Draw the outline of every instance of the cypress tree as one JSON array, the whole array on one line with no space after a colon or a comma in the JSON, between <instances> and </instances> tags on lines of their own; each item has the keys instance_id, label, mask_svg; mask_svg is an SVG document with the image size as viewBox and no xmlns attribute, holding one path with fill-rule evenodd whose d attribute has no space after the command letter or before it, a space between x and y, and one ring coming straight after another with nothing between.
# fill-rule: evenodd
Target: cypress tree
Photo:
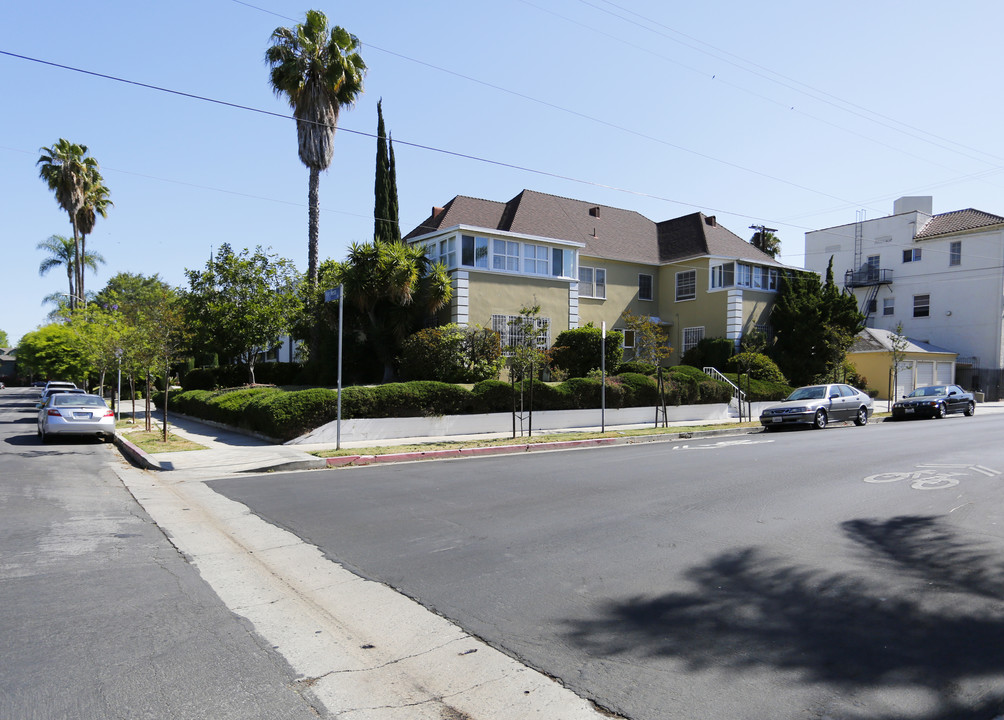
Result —
<instances>
[{"instance_id":1,"label":"cypress tree","mask_svg":"<svg viewBox=\"0 0 1004 720\"><path fill-rule=\"evenodd\" d=\"M390 220L390 233L394 241L400 241L401 237L399 221L399 210L398 195L396 183L396 176L395 161L392 137L388 140L389 148L389 160L388 187L389 209L388 219Z\"/></svg>"},{"instance_id":2,"label":"cypress tree","mask_svg":"<svg viewBox=\"0 0 1004 720\"><path fill-rule=\"evenodd\" d=\"M392 240L393 233L389 232L390 227L387 221L391 216L390 189L390 173L388 147L384 121L382 114L382 98L378 103L377 149L374 193L375 197L374 214L374 239L378 241Z\"/></svg>"}]
</instances>

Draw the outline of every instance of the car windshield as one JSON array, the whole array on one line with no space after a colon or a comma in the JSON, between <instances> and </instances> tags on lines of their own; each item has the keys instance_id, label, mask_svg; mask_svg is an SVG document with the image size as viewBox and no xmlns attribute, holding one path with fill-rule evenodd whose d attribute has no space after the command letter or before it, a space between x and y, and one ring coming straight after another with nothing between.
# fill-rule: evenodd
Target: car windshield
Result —
<instances>
[{"instance_id":1,"label":"car windshield","mask_svg":"<svg viewBox=\"0 0 1004 720\"><path fill-rule=\"evenodd\" d=\"M91 406L106 407L104 400L96 396L69 394L61 394L53 397L53 405L64 406L71 406L84 407Z\"/></svg>"},{"instance_id":2,"label":"car windshield","mask_svg":"<svg viewBox=\"0 0 1004 720\"><path fill-rule=\"evenodd\" d=\"M915 398L918 397L926 397L939 396L947 394L947 389L943 386L932 386L926 387L919 388L910 393L907 397Z\"/></svg>"},{"instance_id":3,"label":"car windshield","mask_svg":"<svg viewBox=\"0 0 1004 720\"><path fill-rule=\"evenodd\" d=\"M790 394L787 398L787 400L806 400L823 399L825 396L826 386L811 386L807 387L799 388Z\"/></svg>"}]
</instances>

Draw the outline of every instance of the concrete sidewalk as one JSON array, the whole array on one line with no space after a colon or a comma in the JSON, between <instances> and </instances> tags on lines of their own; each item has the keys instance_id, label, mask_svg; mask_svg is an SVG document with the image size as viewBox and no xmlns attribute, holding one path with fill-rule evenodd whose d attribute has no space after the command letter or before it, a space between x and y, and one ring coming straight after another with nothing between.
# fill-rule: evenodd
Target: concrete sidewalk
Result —
<instances>
[{"instance_id":1,"label":"concrete sidewalk","mask_svg":"<svg viewBox=\"0 0 1004 720\"><path fill-rule=\"evenodd\" d=\"M600 432L600 426L561 431L536 431L533 436L534 442L523 436L512 438L511 432L501 432L414 438L410 437L342 442L342 449L386 447L386 454L354 454L324 459L310 453L335 449L335 442L280 444L226 427L169 412L169 432L205 447L206 449L149 454L129 442L127 434L119 433L115 441L125 456L144 469L176 472L187 479L206 480L226 475L316 469L383 462L396 462L466 456L563 449L655 441L669 441L697 435L740 434L759 431L759 426L720 428L737 423L736 419L720 419L704 421L674 421L666 424L670 427L691 427L699 424L706 429L696 432L679 433L665 432L650 435L540 443L543 438L561 432ZM479 440L497 440L512 439L508 444L465 449L394 452L396 446L432 444L448 441L475 442ZM654 422L605 428L608 432L653 428ZM161 421L155 418L154 423L158 429L162 427Z\"/></svg>"}]
</instances>

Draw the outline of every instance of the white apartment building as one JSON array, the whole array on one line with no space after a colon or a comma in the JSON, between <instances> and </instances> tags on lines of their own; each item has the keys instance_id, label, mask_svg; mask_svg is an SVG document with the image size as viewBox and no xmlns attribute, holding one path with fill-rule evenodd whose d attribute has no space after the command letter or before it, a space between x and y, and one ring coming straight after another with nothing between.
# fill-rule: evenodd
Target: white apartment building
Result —
<instances>
[{"instance_id":1,"label":"white apartment building","mask_svg":"<svg viewBox=\"0 0 1004 720\"><path fill-rule=\"evenodd\" d=\"M896 199L892 215L805 233L806 268L824 275L831 256L836 281L855 294L868 327L892 331L901 323L904 336L957 352L956 383L983 389L991 400L1000 398L1004 359L1004 217L972 209L934 214L932 196L921 196Z\"/></svg>"}]
</instances>

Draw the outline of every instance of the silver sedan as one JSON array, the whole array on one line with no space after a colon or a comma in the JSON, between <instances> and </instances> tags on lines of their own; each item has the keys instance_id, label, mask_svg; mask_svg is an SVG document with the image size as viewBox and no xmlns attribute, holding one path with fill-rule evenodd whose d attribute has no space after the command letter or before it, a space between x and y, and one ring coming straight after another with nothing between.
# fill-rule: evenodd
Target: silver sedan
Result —
<instances>
[{"instance_id":1,"label":"silver sedan","mask_svg":"<svg viewBox=\"0 0 1004 720\"><path fill-rule=\"evenodd\" d=\"M115 433L115 420L113 412L101 397L95 395L64 393L49 396L39 411L37 422L37 433L44 443L53 435L92 435L100 437L111 438Z\"/></svg>"},{"instance_id":2,"label":"silver sedan","mask_svg":"<svg viewBox=\"0 0 1004 720\"><path fill-rule=\"evenodd\" d=\"M768 407L761 413L760 422L768 430L794 424L805 424L817 429L825 428L829 422L852 421L859 426L865 425L874 411L874 403L870 396L846 384L827 384L801 387L792 392L782 403Z\"/></svg>"}]
</instances>

